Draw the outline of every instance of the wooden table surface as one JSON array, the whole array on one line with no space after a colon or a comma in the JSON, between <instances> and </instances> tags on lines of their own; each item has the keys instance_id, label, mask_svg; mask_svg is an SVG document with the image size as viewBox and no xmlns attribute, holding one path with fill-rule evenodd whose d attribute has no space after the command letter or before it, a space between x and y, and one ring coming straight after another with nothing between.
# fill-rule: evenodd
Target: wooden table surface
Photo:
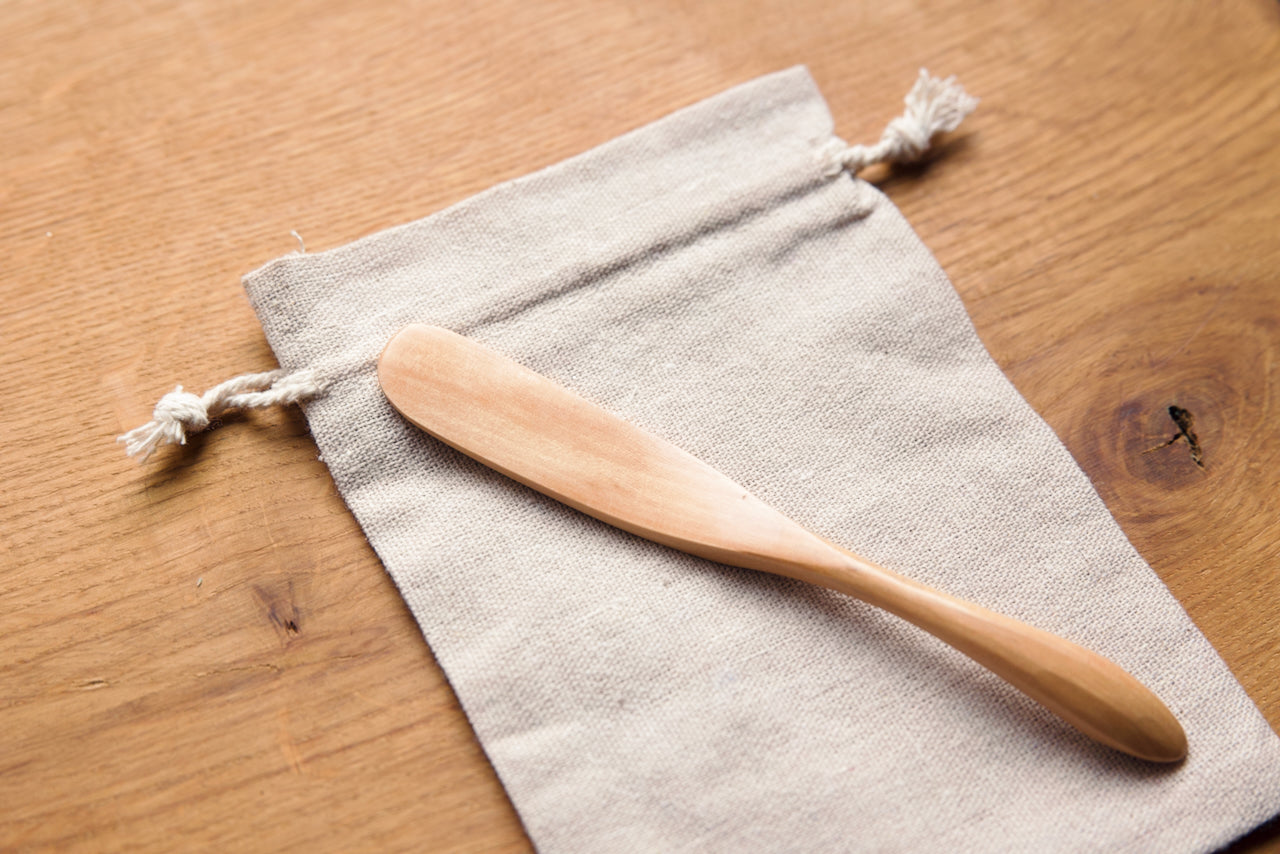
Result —
<instances>
[{"instance_id":1,"label":"wooden table surface","mask_svg":"<svg viewBox=\"0 0 1280 854\"><path fill-rule=\"evenodd\" d=\"M949 273L993 356L1076 456L1133 542L1177 596L1275 727L1280 719L1280 73L1280 6L1269 0L1193 3L916 2L605 0L380 3L138 0L132 3L14 1L0 6L0 479L5 485L0 515L0 850L527 851L530 845L410 615L337 494L296 409L246 414L140 467L112 443L177 382L199 391L231 375L275 366L237 278L295 246L294 229L314 251L426 215L497 183L543 167L758 74L804 62L819 81L846 140L874 141L922 65L960 78L984 102L929 166L875 175ZM1280 851L1275 824L1235 846L1240 851ZM1200 462L1169 412L1190 412Z\"/></svg>"}]
</instances>

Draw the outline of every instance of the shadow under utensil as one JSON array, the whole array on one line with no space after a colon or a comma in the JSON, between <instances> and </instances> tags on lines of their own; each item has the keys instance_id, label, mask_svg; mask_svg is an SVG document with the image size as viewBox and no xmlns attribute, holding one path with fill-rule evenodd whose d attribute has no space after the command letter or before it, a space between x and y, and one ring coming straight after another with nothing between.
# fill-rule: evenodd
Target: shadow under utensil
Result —
<instances>
[{"instance_id":1,"label":"shadow under utensil","mask_svg":"<svg viewBox=\"0 0 1280 854\"><path fill-rule=\"evenodd\" d=\"M856 632L867 634L858 644L878 644L897 666L909 668L925 682L947 686L946 692L939 692L938 701L957 706L973 720L990 720L1002 728L1000 744L1013 744L1019 739L1044 746L1035 761L1042 763L1048 760L1047 750L1055 750L1063 764L1083 762L1091 773L1120 775L1137 780L1162 778L1178 771L1186 762L1160 763L1138 759L1091 739L993 673L931 635L896 616L849 596L799 581L711 563L726 573L747 573L755 578L755 582L770 587L772 595L790 598L794 606L816 609L828 620L839 621L851 635ZM875 631L877 625L885 625L885 630Z\"/></svg>"}]
</instances>

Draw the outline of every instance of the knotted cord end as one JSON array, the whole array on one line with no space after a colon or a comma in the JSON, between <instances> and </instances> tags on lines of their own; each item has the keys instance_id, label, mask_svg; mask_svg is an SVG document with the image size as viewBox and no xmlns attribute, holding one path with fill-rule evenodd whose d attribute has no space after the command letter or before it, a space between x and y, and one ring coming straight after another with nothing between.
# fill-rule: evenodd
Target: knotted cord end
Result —
<instances>
[{"instance_id":1,"label":"knotted cord end","mask_svg":"<svg viewBox=\"0 0 1280 854\"><path fill-rule=\"evenodd\" d=\"M874 145L851 145L838 154L839 166L853 174L875 163L904 163L919 160L929 149L933 137L940 133L953 131L977 107L978 99L968 94L953 76L943 79L933 77L922 68L915 84L904 100L906 108L903 115L892 120Z\"/></svg>"},{"instance_id":2,"label":"knotted cord end","mask_svg":"<svg viewBox=\"0 0 1280 854\"><path fill-rule=\"evenodd\" d=\"M127 455L144 461L159 447L166 444L185 444L188 434L205 430L214 418L233 409L261 408L297 403L316 397L324 390L324 384L314 372L306 370L293 373L279 370L234 378L218 385L199 396L185 391L180 385L160 399L154 409L151 421L118 437L117 441L124 443Z\"/></svg>"}]
</instances>

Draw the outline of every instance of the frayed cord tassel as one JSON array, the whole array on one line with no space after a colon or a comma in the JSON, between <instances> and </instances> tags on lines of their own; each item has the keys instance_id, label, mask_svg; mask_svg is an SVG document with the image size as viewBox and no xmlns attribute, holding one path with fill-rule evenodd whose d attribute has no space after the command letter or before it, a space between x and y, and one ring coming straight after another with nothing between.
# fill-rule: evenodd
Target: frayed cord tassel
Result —
<instances>
[{"instance_id":1,"label":"frayed cord tassel","mask_svg":"<svg viewBox=\"0 0 1280 854\"><path fill-rule=\"evenodd\" d=\"M257 408L298 403L312 398L323 392L323 384L313 371L306 370L293 373L278 370L233 378L210 389L200 396L184 391L181 385L162 397L153 409L153 420L118 437L117 441L125 443L126 453L144 462L158 447L165 444L186 444L187 433L205 430L213 419L231 410Z\"/></svg>"},{"instance_id":2,"label":"frayed cord tassel","mask_svg":"<svg viewBox=\"0 0 1280 854\"><path fill-rule=\"evenodd\" d=\"M955 130L966 116L976 108L978 99L966 93L954 76L943 79L933 77L922 68L915 84L904 100L906 107L904 114L891 121L876 144L868 146L859 144L850 146L839 155L840 164L852 174L876 163L903 163L917 161L928 151L932 139L936 134Z\"/></svg>"}]
</instances>

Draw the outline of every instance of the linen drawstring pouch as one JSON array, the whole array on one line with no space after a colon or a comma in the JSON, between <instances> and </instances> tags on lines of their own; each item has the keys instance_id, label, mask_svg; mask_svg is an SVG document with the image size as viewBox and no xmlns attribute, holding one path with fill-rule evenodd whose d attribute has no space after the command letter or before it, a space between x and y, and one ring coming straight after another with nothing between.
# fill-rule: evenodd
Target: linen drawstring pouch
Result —
<instances>
[{"instance_id":1,"label":"linen drawstring pouch","mask_svg":"<svg viewBox=\"0 0 1280 854\"><path fill-rule=\"evenodd\" d=\"M337 486L411 609L540 852L1210 851L1280 811L1280 741L1201 633L1127 540L1067 451L987 355L949 281L892 203L855 173L866 163L920 154L935 130L952 128L973 104L956 85L923 77L877 146L846 146L809 74L801 67L754 80L576 157L425 218L323 253L287 255L246 276L244 284L282 368L225 383L202 397L178 391L163 398L152 423L128 436L138 453L202 427L220 409L305 400L306 419ZM1158 693L1186 727L1190 757L1175 766L1150 765L1094 743L971 661L898 619L828 590L697 559L619 531L487 469L408 424L381 395L374 364L387 340L409 323L436 324L474 338L692 453L817 534L908 576L1058 634L1109 657Z\"/></svg>"}]
</instances>

